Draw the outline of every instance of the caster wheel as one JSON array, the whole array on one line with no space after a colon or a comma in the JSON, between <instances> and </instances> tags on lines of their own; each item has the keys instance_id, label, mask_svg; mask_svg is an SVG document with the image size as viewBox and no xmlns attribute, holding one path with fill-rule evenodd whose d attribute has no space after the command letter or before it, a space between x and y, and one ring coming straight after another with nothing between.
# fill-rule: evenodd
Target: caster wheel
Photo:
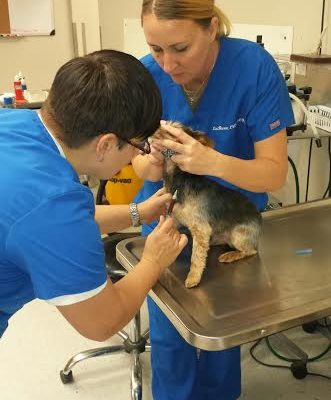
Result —
<instances>
[{"instance_id":1,"label":"caster wheel","mask_svg":"<svg viewBox=\"0 0 331 400\"><path fill-rule=\"evenodd\" d=\"M60 371L60 377L63 384L71 383L73 380L73 374L71 370L68 374L64 374L64 372L62 371Z\"/></svg>"},{"instance_id":2,"label":"caster wheel","mask_svg":"<svg viewBox=\"0 0 331 400\"><path fill-rule=\"evenodd\" d=\"M302 329L307 333L314 333L316 331L318 324L318 322L317 321L313 321L309 323L307 323L302 325Z\"/></svg>"},{"instance_id":3,"label":"caster wheel","mask_svg":"<svg viewBox=\"0 0 331 400\"><path fill-rule=\"evenodd\" d=\"M296 379L303 379L307 376L308 372L307 369L306 364L304 361L298 360L299 361L294 361L291 365L291 371L293 375Z\"/></svg>"}]
</instances>

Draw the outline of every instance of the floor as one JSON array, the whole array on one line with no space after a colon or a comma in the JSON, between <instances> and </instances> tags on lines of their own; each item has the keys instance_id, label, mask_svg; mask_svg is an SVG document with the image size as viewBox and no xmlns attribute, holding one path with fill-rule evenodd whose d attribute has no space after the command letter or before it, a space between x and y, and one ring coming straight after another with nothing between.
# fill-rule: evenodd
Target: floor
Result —
<instances>
[{"instance_id":1,"label":"floor","mask_svg":"<svg viewBox=\"0 0 331 400\"><path fill-rule=\"evenodd\" d=\"M84 361L74 368L75 383L63 385L59 377L59 372L72 355L85 349L100 347L99 343L87 340L79 336L60 315L55 308L43 302L35 300L26 306L12 318L10 326L0 341L0 400L93 400L130 400L130 355L121 354ZM296 380L288 370L269 368L257 364L249 355L249 345L243 345L242 350L243 392L240 400L331 400L331 381L318 377L308 376L303 380ZM312 357L322 352L328 345L328 340L317 333L311 335L307 334L300 328L295 328L286 333L292 339ZM319 361L308 364L309 371L331 376L331 351ZM143 400L151 400L150 383L149 353L143 353L142 358L144 377ZM266 362L279 364L283 362L274 357L264 344L256 349L256 355ZM108 343L120 343L121 339L115 336ZM143 308L143 325L147 323L146 309Z\"/></svg>"}]
</instances>

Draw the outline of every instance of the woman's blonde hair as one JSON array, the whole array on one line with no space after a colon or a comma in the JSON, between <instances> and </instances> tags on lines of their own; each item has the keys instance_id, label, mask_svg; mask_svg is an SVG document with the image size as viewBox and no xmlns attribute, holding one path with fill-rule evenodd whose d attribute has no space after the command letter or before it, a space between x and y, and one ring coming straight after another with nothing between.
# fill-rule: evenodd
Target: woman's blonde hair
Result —
<instances>
[{"instance_id":1,"label":"woman's blonde hair","mask_svg":"<svg viewBox=\"0 0 331 400\"><path fill-rule=\"evenodd\" d=\"M216 6L214 0L143 0L142 6L141 17L142 25L144 16L152 13L159 19L163 19L167 20L174 19L188 19L193 21L205 28L209 26L212 18L217 16L219 23L217 38L229 35L231 30L231 23L227 17L220 8Z\"/></svg>"}]
</instances>

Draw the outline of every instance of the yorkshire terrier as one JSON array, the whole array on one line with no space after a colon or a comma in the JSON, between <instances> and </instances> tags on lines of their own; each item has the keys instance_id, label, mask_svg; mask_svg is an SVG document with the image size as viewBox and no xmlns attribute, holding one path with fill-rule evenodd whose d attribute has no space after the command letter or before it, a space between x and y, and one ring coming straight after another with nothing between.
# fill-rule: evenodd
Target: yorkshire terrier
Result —
<instances>
[{"instance_id":1,"label":"yorkshire terrier","mask_svg":"<svg viewBox=\"0 0 331 400\"><path fill-rule=\"evenodd\" d=\"M167 191L173 194L177 191L177 197L173 208L172 215L177 225L186 226L192 235L193 243L190 269L184 284L188 288L195 287L200 283L205 266L210 245L228 244L233 249L220 255L218 261L225 263L230 263L256 254L261 231L262 219L254 204L241 193L221 185L204 176L196 175L180 170L171 158L174 153L166 149L163 153L165 160L163 175L164 185ZM201 132L195 131L178 123L172 123L173 126L179 127L203 145L213 147L213 141ZM160 128L156 133L156 137L163 137L168 134Z\"/></svg>"}]
</instances>

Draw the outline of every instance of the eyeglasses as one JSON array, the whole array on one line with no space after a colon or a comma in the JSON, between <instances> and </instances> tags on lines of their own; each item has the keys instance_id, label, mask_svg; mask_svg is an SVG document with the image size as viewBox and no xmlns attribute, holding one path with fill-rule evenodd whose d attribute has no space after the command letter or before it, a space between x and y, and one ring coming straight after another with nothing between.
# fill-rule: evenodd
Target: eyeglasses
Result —
<instances>
[{"instance_id":1,"label":"eyeglasses","mask_svg":"<svg viewBox=\"0 0 331 400\"><path fill-rule=\"evenodd\" d=\"M148 140L142 141L144 142L139 142L138 139L125 139L126 142L136 148L143 152L145 154L150 154L151 150Z\"/></svg>"}]
</instances>

